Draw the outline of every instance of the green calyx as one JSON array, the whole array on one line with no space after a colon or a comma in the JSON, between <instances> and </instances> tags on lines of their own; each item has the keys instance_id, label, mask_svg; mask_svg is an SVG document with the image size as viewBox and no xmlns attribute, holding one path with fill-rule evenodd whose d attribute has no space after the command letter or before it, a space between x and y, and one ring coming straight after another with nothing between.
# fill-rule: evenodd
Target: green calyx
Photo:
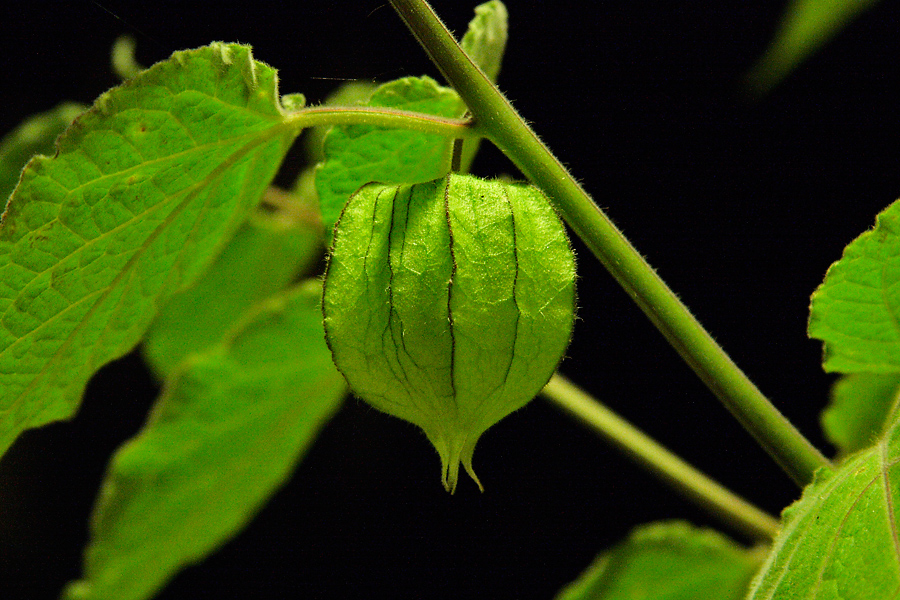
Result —
<instances>
[{"instance_id":1,"label":"green calyx","mask_svg":"<svg viewBox=\"0 0 900 600\"><path fill-rule=\"evenodd\" d=\"M443 485L450 493L455 490L460 462L481 488L472 468L472 457L477 440L491 425L529 402L549 380L569 343L574 319L574 259L564 228L546 198L533 186L481 180L470 176L452 174L432 182L410 185L369 184L350 197L336 226L323 297L326 336L336 364L356 394L376 408L421 426L441 457Z\"/></svg>"}]
</instances>

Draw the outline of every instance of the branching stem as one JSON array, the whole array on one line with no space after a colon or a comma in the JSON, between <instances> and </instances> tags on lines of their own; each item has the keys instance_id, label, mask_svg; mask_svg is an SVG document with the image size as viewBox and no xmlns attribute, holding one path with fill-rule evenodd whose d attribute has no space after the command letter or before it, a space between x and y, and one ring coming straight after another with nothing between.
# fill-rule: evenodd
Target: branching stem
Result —
<instances>
[{"instance_id":1,"label":"branching stem","mask_svg":"<svg viewBox=\"0 0 900 600\"><path fill-rule=\"evenodd\" d=\"M543 395L584 422L635 461L671 485L685 497L696 503L728 524L754 539L770 542L778 531L778 520L722 486L675 455L595 399L560 375L555 375L542 391Z\"/></svg>"},{"instance_id":2,"label":"branching stem","mask_svg":"<svg viewBox=\"0 0 900 600\"><path fill-rule=\"evenodd\" d=\"M668 287L521 118L508 101L465 53L425 0L391 0L391 4L406 23L439 69L464 100L475 121L473 130L490 139L513 161L528 178L546 193L572 228L691 367L726 407L797 484L802 486L811 482L816 469L830 466L829 461L788 421L735 364Z\"/></svg>"}]
</instances>

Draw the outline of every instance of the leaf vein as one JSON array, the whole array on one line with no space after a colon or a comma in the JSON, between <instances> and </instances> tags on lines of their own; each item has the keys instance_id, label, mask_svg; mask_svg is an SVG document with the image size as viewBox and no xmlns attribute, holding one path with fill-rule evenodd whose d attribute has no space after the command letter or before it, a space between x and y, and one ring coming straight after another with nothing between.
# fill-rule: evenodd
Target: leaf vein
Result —
<instances>
[{"instance_id":1,"label":"leaf vein","mask_svg":"<svg viewBox=\"0 0 900 600\"><path fill-rule=\"evenodd\" d=\"M835 551L842 532L849 518L864 495L875 483L880 478L876 475L855 495L852 503L848 506L839 524L834 533L833 538L829 544L828 551L821 559L818 569L818 576L815 584L810 590L809 598L814 599L817 597L819 588L824 578L824 574L832 558ZM865 465L862 465L851 474L865 470ZM828 491L830 493L834 491L836 486L831 485Z\"/></svg>"},{"instance_id":2,"label":"leaf vein","mask_svg":"<svg viewBox=\"0 0 900 600\"><path fill-rule=\"evenodd\" d=\"M52 356L45 361L41 370L37 372L22 392L8 405L7 412L11 412L19 407L31 390L48 370L68 348L77 335L90 321L97 309L124 277L131 274L133 266L149 247L187 206L192 199L204 189L204 185L231 166L242 157L268 140L270 136L260 136L258 132L256 137L247 144L239 148L227 159L223 161L204 179L193 184L181 192L184 196L173 210L151 233L129 259L125 266L120 270L109 284L96 291L97 298L87 313L69 333ZM25 339L20 337L15 343L0 352L0 358L13 346ZM94 347L86 362L91 363L96 353ZM270 133L273 138L280 128L273 128ZM41 325L42 327L60 315L59 313Z\"/></svg>"},{"instance_id":3,"label":"leaf vein","mask_svg":"<svg viewBox=\"0 0 900 600\"><path fill-rule=\"evenodd\" d=\"M887 443L881 442L880 444L883 486L889 527L890 527L893 548L898 564L900 564L900 537L898 533L889 476L889 465L887 461Z\"/></svg>"}]
</instances>

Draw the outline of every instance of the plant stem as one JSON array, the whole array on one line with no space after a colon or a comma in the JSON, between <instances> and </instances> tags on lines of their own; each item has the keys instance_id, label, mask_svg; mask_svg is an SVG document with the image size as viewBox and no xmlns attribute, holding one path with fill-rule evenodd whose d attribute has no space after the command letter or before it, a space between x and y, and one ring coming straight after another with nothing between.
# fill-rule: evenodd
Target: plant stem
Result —
<instances>
[{"instance_id":1,"label":"plant stem","mask_svg":"<svg viewBox=\"0 0 900 600\"><path fill-rule=\"evenodd\" d=\"M477 138L481 135L473 128L471 119L453 119L413 112L379 107L358 107L318 106L316 107L302 108L285 116L285 125L299 129L318 126L351 125L367 125L388 128L408 130L454 138Z\"/></svg>"},{"instance_id":2,"label":"plant stem","mask_svg":"<svg viewBox=\"0 0 900 600\"><path fill-rule=\"evenodd\" d=\"M553 376L541 393L549 399L580 419L639 464L663 479L686 497L750 537L769 542L774 538L779 526L776 519L719 484L678 457L559 374Z\"/></svg>"},{"instance_id":3,"label":"plant stem","mask_svg":"<svg viewBox=\"0 0 900 600\"><path fill-rule=\"evenodd\" d=\"M545 192L572 228L701 379L756 440L799 486L811 483L815 471L821 467L830 467L829 461L787 420L734 363L688 310L521 118L508 101L464 52L425 0L391 0L391 4L408 26L436 65L466 103L475 120L474 128L498 146L530 180Z\"/></svg>"}]
</instances>

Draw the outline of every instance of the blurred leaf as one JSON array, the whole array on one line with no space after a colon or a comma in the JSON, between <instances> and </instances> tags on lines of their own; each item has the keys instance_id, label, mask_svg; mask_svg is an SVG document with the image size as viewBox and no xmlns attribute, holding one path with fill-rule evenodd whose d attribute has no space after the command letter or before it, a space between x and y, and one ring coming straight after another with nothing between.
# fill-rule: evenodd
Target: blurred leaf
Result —
<instances>
[{"instance_id":1,"label":"blurred leaf","mask_svg":"<svg viewBox=\"0 0 900 600\"><path fill-rule=\"evenodd\" d=\"M740 600L745 597L751 579L760 566L764 557L764 549L746 549L714 530L695 528L684 522L670 521L647 524L636 528L627 540L597 558L588 570L559 594L556 600Z\"/></svg>"},{"instance_id":2,"label":"blurred leaf","mask_svg":"<svg viewBox=\"0 0 900 600\"><path fill-rule=\"evenodd\" d=\"M775 599L792 600L799 597L820 600L867 600L895 598L900 590L900 547L898 543L896 509L900 501L900 427L896 413L891 427L877 444L850 457L833 471L820 468L814 482L805 489L801 498L784 512L783 527L775 542L773 551L754 584L750 599Z\"/></svg>"},{"instance_id":3,"label":"blurred leaf","mask_svg":"<svg viewBox=\"0 0 900 600\"><path fill-rule=\"evenodd\" d=\"M846 247L842 257L828 269L824 281L812 296L808 329L810 337L824 341L823 367L829 372L852 373L900 373L900 267L900 201L896 201L878 215L874 229L864 233Z\"/></svg>"},{"instance_id":4,"label":"blurred leaf","mask_svg":"<svg viewBox=\"0 0 900 600\"><path fill-rule=\"evenodd\" d=\"M460 44L463 49L482 70L491 82L497 82L508 38L508 11L500 0L492 0L475 7L475 16L470 22ZM460 173L468 173L481 144L481 139L469 139L464 142L460 162Z\"/></svg>"},{"instance_id":5,"label":"blurred leaf","mask_svg":"<svg viewBox=\"0 0 900 600\"><path fill-rule=\"evenodd\" d=\"M792 0L786 10L773 40L763 55L751 69L746 77L750 87L760 94L767 93L785 78L807 58L835 36L857 16L876 4L878 0Z\"/></svg>"},{"instance_id":6,"label":"blurred leaf","mask_svg":"<svg viewBox=\"0 0 900 600\"><path fill-rule=\"evenodd\" d=\"M487 76L491 81L496 82L500 70L508 35L508 13L506 7L498 0L493 0L480 5L475 8L476 17L469 23L467 30L460 43L462 47Z\"/></svg>"},{"instance_id":7,"label":"blurred leaf","mask_svg":"<svg viewBox=\"0 0 900 600\"><path fill-rule=\"evenodd\" d=\"M900 390L900 374L890 374L882 375L866 373L846 375L836 382L832 389L830 405L822 412L822 423L827 439L839 449L841 456L845 456L862 449L872 446L881 436L892 412L895 408Z\"/></svg>"},{"instance_id":8,"label":"blurred leaf","mask_svg":"<svg viewBox=\"0 0 900 600\"><path fill-rule=\"evenodd\" d=\"M204 349L219 340L252 305L286 287L290 282L313 267L324 249L321 225L314 199L304 199L270 187L264 196L263 204L239 230L209 269L194 286L174 296L161 310L148 331L143 344L143 355L158 376L166 377L187 354Z\"/></svg>"},{"instance_id":9,"label":"blurred leaf","mask_svg":"<svg viewBox=\"0 0 900 600\"><path fill-rule=\"evenodd\" d=\"M321 285L316 282L298 286L262 303L223 343L191 357L170 381L144 429L116 453L102 487L92 521L90 544L86 552L83 580L70 584L63 597L73 600L137 600L150 597L184 566L201 560L245 526L274 491L288 478L298 461L313 442L320 428L335 413L345 393L345 382L333 367L323 334L320 307Z\"/></svg>"},{"instance_id":10,"label":"blurred leaf","mask_svg":"<svg viewBox=\"0 0 900 600\"><path fill-rule=\"evenodd\" d=\"M0 140L0 199L6 200L12 193L27 162L36 154L51 155L55 153L55 140L73 121L79 115L88 108L80 104L65 102L50 110L33 116L26 120Z\"/></svg>"},{"instance_id":11,"label":"blurred leaf","mask_svg":"<svg viewBox=\"0 0 900 600\"><path fill-rule=\"evenodd\" d=\"M36 157L28 164L4 214L0 237L0 454L23 430L73 415L87 380L101 365L128 352L146 331L160 303L199 277L259 201L298 131L285 117L278 102L276 71L252 58L249 47L216 43L206 47L177 53L103 95L60 137L56 157Z\"/></svg>"},{"instance_id":12,"label":"blurred leaf","mask_svg":"<svg viewBox=\"0 0 900 600\"><path fill-rule=\"evenodd\" d=\"M130 36L126 35L122 35L115 40L111 50L111 66L114 73L122 80L127 80L141 72L145 67L138 63L135 55L136 49L136 41Z\"/></svg>"}]
</instances>

